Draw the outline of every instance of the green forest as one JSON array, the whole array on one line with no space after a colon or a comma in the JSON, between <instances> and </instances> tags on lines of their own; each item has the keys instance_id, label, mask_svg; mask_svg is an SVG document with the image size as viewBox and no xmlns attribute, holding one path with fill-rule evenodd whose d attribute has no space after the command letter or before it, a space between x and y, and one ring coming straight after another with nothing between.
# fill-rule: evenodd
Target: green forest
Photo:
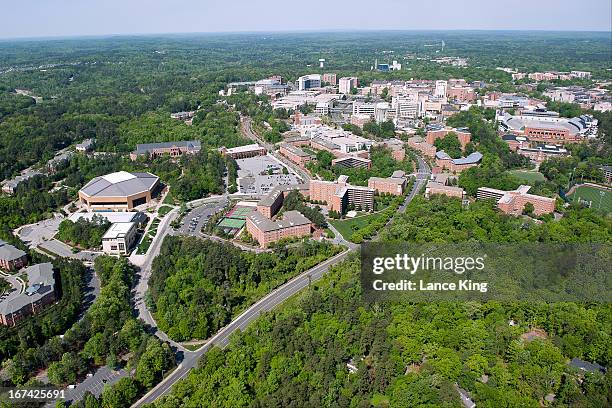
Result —
<instances>
[{"instance_id":1,"label":"green forest","mask_svg":"<svg viewBox=\"0 0 612 408\"><path fill-rule=\"evenodd\" d=\"M612 358L612 311L609 304L468 302L424 304L396 303L363 304L359 282L359 260L353 259L332 269L328 276L278 310L263 317L234 340L226 350L213 349L203 357L199 367L175 388L172 394L156 405L160 407L190 406L200 400L219 407L319 406L390 407L461 406L454 384L468 391L477 405L486 407L547 405L546 396L554 394L554 406L604 407L610 405L609 392L612 385L610 373L581 373L567 364L571 358L580 358L607 366ZM406 214L397 214L389 231L383 233L383 241L448 242L484 241L491 242L610 242L612 223L587 209L572 208L561 222L524 227L519 219L500 215L486 201L463 209L459 200L435 196L429 201L419 198L409 205Z\"/></svg>"},{"instance_id":2,"label":"green forest","mask_svg":"<svg viewBox=\"0 0 612 408\"><path fill-rule=\"evenodd\" d=\"M173 339L180 341L195 339L206 339L223 327L248 306L284 282L339 252L340 248L330 244L311 241L280 249L275 252L253 253L242 251L230 244L192 238L169 237L165 239L159 256L154 260L152 274L149 284L150 306L159 327Z\"/></svg>"}]
</instances>

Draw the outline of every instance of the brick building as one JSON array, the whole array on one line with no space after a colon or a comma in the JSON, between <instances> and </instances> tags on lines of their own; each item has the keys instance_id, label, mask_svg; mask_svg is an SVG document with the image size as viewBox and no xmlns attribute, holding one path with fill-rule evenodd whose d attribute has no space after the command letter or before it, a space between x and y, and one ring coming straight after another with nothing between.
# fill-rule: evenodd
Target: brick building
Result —
<instances>
[{"instance_id":1,"label":"brick building","mask_svg":"<svg viewBox=\"0 0 612 408\"><path fill-rule=\"evenodd\" d=\"M280 147L279 152L293 162L304 168L307 163L313 160L312 155L306 152L301 148L287 143L283 143Z\"/></svg>"},{"instance_id":2,"label":"brick building","mask_svg":"<svg viewBox=\"0 0 612 408\"><path fill-rule=\"evenodd\" d=\"M436 152L436 165L443 170L447 170L453 173L459 173L468 168L474 167L478 165L482 159L483 155L479 152L474 152L466 157L455 159L451 158L447 153L443 151Z\"/></svg>"},{"instance_id":3,"label":"brick building","mask_svg":"<svg viewBox=\"0 0 612 408\"><path fill-rule=\"evenodd\" d=\"M522 185L518 189L511 191L500 190L486 187L482 187L477 190L477 200L491 199L495 200L499 209L506 214L519 215L523 213L525 204L530 203L534 206L534 215L548 214L554 212L556 199L536 195L528 193L530 186Z\"/></svg>"},{"instance_id":4,"label":"brick building","mask_svg":"<svg viewBox=\"0 0 612 408\"><path fill-rule=\"evenodd\" d=\"M262 248L266 248L271 243L286 238L301 237L310 235L312 227L312 223L298 211L288 211L283 214L283 218L279 220L271 220L256 210L247 217L246 228L253 238L256 239Z\"/></svg>"},{"instance_id":5,"label":"brick building","mask_svg":"<svg viewBox=\"0 0 612 408\"><path fill-rule=\"evenodd\" d=\"M331 181L311 180L309 192L311 201L312 200L325 202L328 209L344 213L349 205L353 205L354 207L366 211L374 210L374 196L375 190L368 187L356 186L348 184L348 176L341 175L337 181Z\"/></svg>"},{"instance_id":6,"label":"brick building","mask_svg":"<svg viewBox=\"0 0 612 408\"><path fill-rule=\"evenodd\" d=\"M403 195L405 190L406 184L406 180L404 171L397 171L392 174L392 176L387 178L374 177L370 177L368 181L368 187L378 192L379 194L386 193L394 195Z\"/></svg>"},{"instance_id":7,"label":"brick building","mask_svg":"<svg viewBox=\"0 0 612 408\"><path fill-rule=\"evenodd\" d=\"M0 240L0 269L8 271L12 271L20 269L27 264L27 256L25 252L13 246L2 240Z\"/></svg>"},{"instance_id":8,"label":"brick building","mask_svg":"<svg viewBox=\"0 0 612 408\"><path fill-rule=\"evenodd\" d=\"M429 125L426 129L427 131L426 136L426 140L430 145L434 145L435 141L442 138L446 137L451 132L455 133L461 145L462 149L465 149L466 145L471 141L471 133L465 128L458 128L444 127L440 125Z\"/></svg>"}]
</instances>

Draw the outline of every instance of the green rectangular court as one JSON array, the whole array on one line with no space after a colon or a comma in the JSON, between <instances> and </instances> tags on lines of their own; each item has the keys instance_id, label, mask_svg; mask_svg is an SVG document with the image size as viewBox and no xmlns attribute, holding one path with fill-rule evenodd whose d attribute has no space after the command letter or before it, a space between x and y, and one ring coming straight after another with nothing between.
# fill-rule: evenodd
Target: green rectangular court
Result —
<instances>
[{"instance_id":1,"label":"green rectangular court","mask_svg":"<svg viewBox=\"0 0 612 408\"><path fill-rule=\"evenodd\" d=\"M218 226L223 228L238 229L242 228L245 225L246 221L245 219L229 218L223 218L219 224L218 225Z\"/></svg>"}]
</instances>

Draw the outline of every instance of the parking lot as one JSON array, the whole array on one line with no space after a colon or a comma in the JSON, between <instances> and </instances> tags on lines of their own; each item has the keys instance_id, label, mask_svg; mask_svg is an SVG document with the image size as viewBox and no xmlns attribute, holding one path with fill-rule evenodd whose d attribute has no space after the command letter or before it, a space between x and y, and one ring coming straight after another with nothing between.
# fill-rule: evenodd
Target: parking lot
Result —
<instances>
[{"instance_id":1,"label":"parking lot","mask_svg":"<svg viewBox=\"0 0 612 408\"><path fill-rule=\"evenodd\" d=\"M212 216L214 214L222 210L227 204L227 199L223 199L219 201L207 203L195 208L186 214L178 230L180 234L194 235L198 235L201 230Z\"/></svg>"},{"instance_id":2,"label":"parking lot","mask_svg":"<svg viewBox=\"0 0 612 408\"><path fill-rule=\"evenodd\" d=\"M30 247L35 247L44 242L53 238L59 229L59 225L64 218L56 215L55 217L22 227L18 232L18 236Z\"/></svg>"}]
</instances>

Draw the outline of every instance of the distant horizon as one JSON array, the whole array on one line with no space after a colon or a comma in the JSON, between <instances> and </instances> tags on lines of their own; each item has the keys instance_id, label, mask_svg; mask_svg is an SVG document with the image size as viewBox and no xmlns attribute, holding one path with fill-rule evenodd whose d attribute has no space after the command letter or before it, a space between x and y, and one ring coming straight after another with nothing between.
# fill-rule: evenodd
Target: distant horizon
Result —
<instances>
[{"instance_id":1,"label":"distant horizon","mask_svg":"<svg viewBox=\"0 0 612 408\"><path fill-rule=\"evenodd\" d=\"M424 32L451 33L455 32L460 33L480 33L494 32L503 33L607 33L612 37L612 31L606 30L564 30L542 29L381 29L373 29L307 29L285 30L255 30L233 31L156 32L111 33L95 34L54 35L11 37L0 37L0 41L10 42L11 41L24 41L65 40L88 39L99 39L129 37L157 37L188 36L243 35L272 34L316 34L349 33L422 33Z\"/></svg>"},{"instance_id":2,"label":"distant horizon","mask_svg":"<svg viewBox=\"0 0 612 408\"><path fill-rule=\"evenodd\" d=\"M612 32L612 5L610 0L589 0L582 8L580 13L576 12L575 2L568 0L540 0L536 2L521 0L511 5L492 4L491 0L468 0L461 2L450 0L431 0L427 2L409 2L401 0L379 0L374 3L364 0L315 0L296 6L283 0L233 0L230 4L213 0L185 0L179 3L167 0L91 0L86 2L75 0L40 0L17 2L3 8L3 23L0 27L0 39L10 40L150 35L189 34L212 34L276 32L395 31L497 31Z\"/></svg>"}]
</instances>

